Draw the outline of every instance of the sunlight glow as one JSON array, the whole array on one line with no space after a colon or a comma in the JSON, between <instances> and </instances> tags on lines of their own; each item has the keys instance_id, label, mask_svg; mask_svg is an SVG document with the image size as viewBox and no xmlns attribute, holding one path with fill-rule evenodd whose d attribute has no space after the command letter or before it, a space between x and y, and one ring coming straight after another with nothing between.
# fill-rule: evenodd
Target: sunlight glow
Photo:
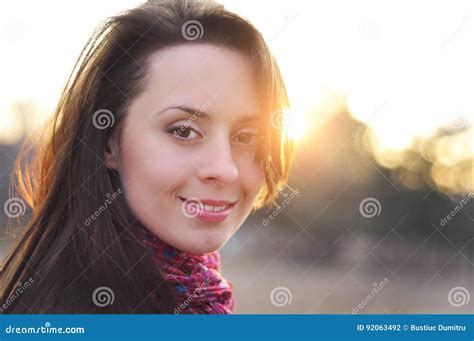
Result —
<instances>
[{"instance_id":1,"label":"sunlight glow","mask_svg":"<svg viewBox=\"0 0 474 341\"><path fill-rule=\"evenodd\" d=\"M307 0L291 1L291 7L286 0L265 1L223 0L225 6L249 19L262 32L277 60L288 88L293 116L289 125L290 135L298 142L310 138L319 121L313 117L315 108L325 101L323 87L329 87L347 98L347 108L353 117L367 126L373 148L380 153L403 152L416 140L429 138L442 128L462 131L471 127L474 121L474 105L471 92L474 87L474 44L474 3L469 1L447 3L426 1L413 2L404 0L396 2L368 0L357 2L342 0L318 2ZM37 2L33 1L7 2L0 14L0 46L5 53L0 55L1 92L0 119L0 141L12 143L19 135L10 103L27 99L37 103L44 119L52 111L68 74L80 50L99 21L124 9L131 8L142 1L132 0L97 2L89 0L78 3ZM453 144L447 147L436 147L453 152L450 158L458 158Z\"/></svg>"}]
</instances>

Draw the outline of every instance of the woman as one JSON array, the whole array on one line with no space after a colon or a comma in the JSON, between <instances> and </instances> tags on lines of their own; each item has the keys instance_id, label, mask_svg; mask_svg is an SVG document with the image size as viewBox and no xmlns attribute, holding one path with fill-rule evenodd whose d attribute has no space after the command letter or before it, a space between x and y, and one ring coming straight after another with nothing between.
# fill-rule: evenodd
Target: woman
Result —
<instances>
[{"instance_id":1,"label":"woman","mask_svg":"<svg viewBox=\"0 0 474 341\"><path fill-rule=\"evenodd\" d=\"M1 275L1 295L4 313L231 313L235 307L231 284L221 276L218 251L237 230L252 210L272 204L278 192L286 184L293 146L282 124L284 109L288 106L285 88L277 65L261 35L250 23L213 2L151 1L105 21L96 31L82 52L59 102L45 140L37 143L41 148L26 171L18 164L19 190L33 210L33 217L24 235L6 260ZM32 283L18 294L18 286L25 282Z\"/></svg>"}]
</instances>

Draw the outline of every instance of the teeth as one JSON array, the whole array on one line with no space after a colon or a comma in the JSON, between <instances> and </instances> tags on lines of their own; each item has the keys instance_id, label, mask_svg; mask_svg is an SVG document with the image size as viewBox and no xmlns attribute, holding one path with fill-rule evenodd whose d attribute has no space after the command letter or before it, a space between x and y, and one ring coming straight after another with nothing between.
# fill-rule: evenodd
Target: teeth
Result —
<instances>
[{"instance_id":1,"label":"teeth","mask_svg":"<svg viewBox=\"0 0 474 341\"><path fill-rule=\"evenodd\" d=\"M227 205L223 206L216 206L204 205L204 210L214 212L219 212L225 210L227 207Z\"/></svg>"}]
</instances>

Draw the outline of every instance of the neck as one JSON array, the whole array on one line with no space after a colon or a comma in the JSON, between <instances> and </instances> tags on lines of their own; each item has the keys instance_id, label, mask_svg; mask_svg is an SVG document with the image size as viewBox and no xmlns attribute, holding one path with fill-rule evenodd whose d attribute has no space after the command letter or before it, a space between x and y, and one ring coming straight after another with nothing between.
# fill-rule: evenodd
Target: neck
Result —
<instances>
[{"instance_id":1,"label":"neck","mask_svg":"<svg viewBox=\"0 0 474 341\"><path fill-rule=\"evenodd\" d=\"M156 265L162 273L165 280L171 287L179 304L175 310L175 314L183 313L192 314L231 314L235 304L232 292L233 287L232 283L223 278L221 274L220 255L217 251L198 255L179 250L158 237L145 227L140 224L137 230L139 240L152 256Z\"/></svg>"}]
</instances>

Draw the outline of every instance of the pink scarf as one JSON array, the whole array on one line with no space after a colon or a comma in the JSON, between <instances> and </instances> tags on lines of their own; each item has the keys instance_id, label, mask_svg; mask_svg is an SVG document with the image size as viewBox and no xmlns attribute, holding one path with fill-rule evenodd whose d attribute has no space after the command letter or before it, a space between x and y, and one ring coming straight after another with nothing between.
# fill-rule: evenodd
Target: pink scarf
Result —
<instances>
[{"instance_id":1,"label":"pink scarf","mask_svg":"<svg viewBox=\"0 0 474 341\"><path fill-rule=\"evenodd\" d=\"M175 248L159 238L140 224L137 224L141 226L138 230L138 236L146 248L151 252L165 279L170 286L174 290L178 305L173 312L177 314L232 314L235 304L232 292L233 288L233 284L221 276L220 255L217 251L199 255L183 252Z\"/></svg>"}]
</instances>

